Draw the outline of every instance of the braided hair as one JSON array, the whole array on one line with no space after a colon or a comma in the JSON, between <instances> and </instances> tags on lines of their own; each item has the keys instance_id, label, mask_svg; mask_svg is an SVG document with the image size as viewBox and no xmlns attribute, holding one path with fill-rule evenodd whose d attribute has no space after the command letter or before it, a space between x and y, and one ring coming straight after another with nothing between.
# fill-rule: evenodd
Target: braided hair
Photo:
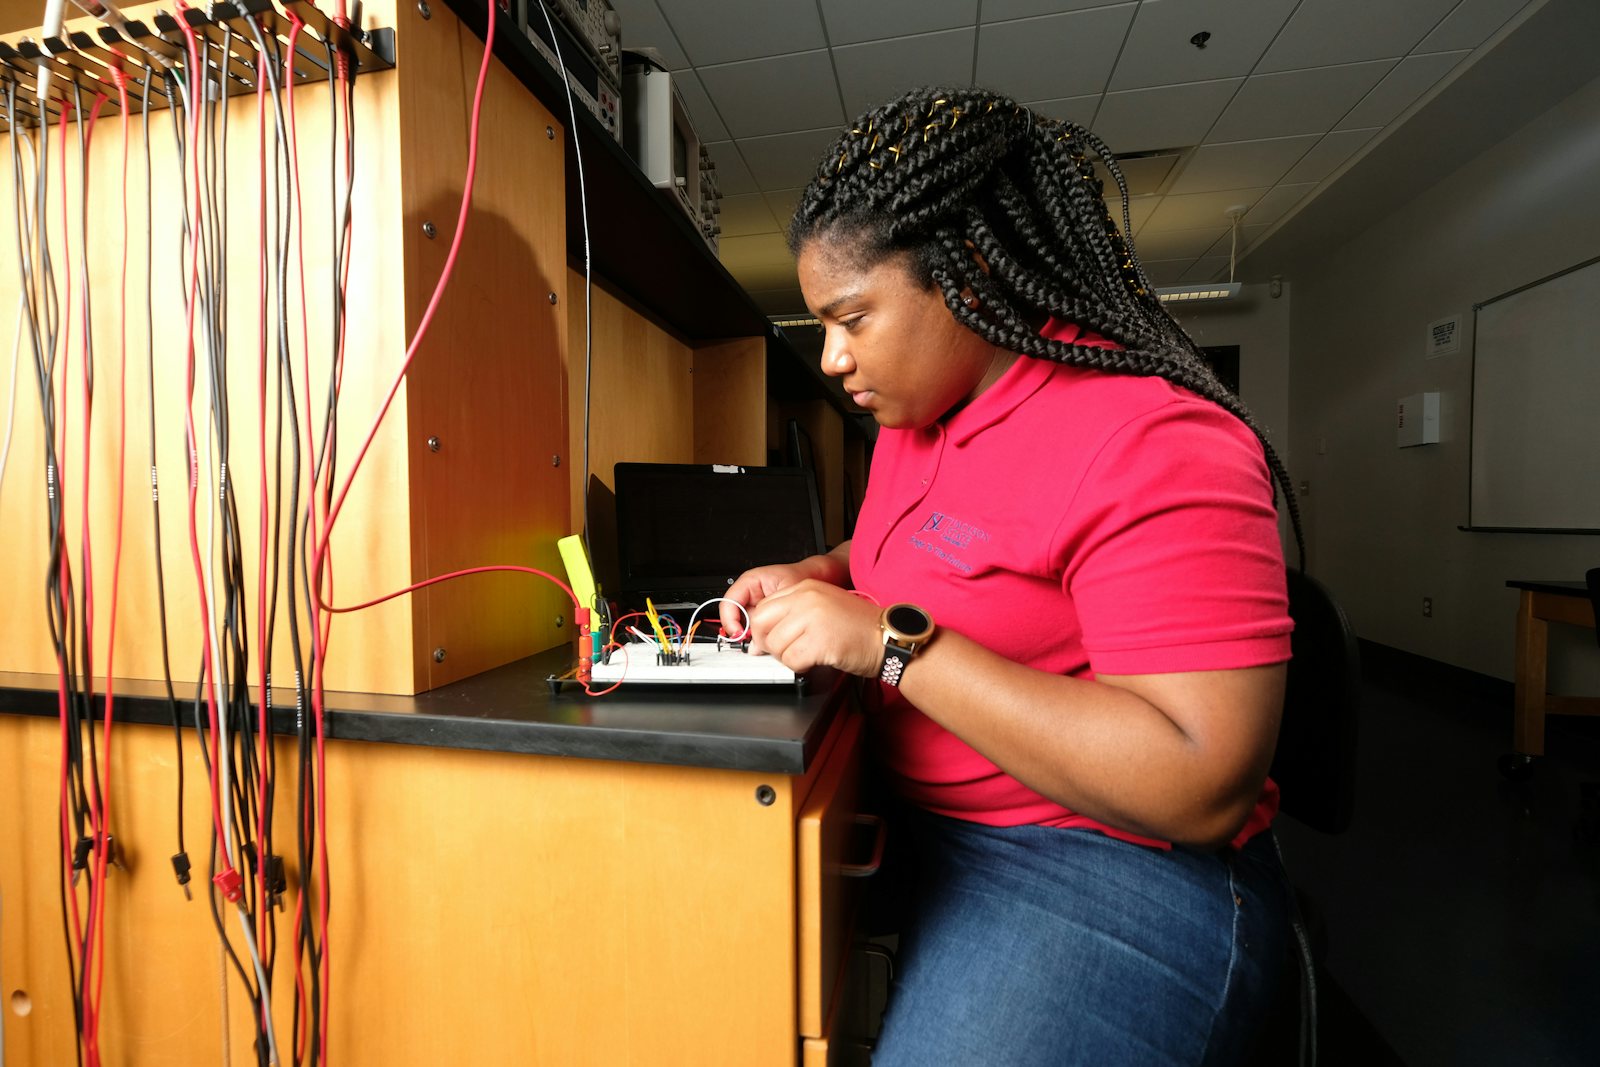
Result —
<instances>
[{"instance_id":1,"label":"braided hair","mask_svg":"<svg viewBox=\"0 0 1600 1067\"><path fill-rule=\"evenodd\" d=\"M872 265L894 254L908 254L913 272L929 287L938 286L955 320L996 346L1030 356L1112 373L1161 377L1217 404L1240 419L1259 439L1274 480L1282 488L1303 568L1305 549L1298 508L1287 470L1240 399L1218 380L1189 336L1160 303L1131 244L1126 183L1111 153L1099 139L1078 124L1047 118L983 89L921 88L864 114L829 148L799 203L787 234L793 253L815 238L847 237L832 244L861 265ZM1076 324L1122 346L1119 350L1064 342L1043 337L1038 328L1046 315ZM1122 200L1122 227L1111 217L1089 152L1095 155L1116 183Z\"/></svg>"}]
</instances>

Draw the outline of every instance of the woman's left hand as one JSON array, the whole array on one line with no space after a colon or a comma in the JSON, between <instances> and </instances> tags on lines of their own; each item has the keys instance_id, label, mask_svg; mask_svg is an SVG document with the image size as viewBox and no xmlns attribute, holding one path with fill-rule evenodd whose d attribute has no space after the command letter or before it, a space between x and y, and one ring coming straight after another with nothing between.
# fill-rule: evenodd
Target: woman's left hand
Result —
<instances>
[{"instance_id":1,"label":"woman's left hand","mask_svg":"<svg viewBox=\"0 0 1600 1067\"><path fill-rule=\"evenodd\" d=\"M864 677L876 677L882 665L883 647L878 624L880 609L867 599L823 581L809 579L782 588L760 601L750 613L754 648L768 652L799 674L819 664Z\"/></svg>"}]
</instances>

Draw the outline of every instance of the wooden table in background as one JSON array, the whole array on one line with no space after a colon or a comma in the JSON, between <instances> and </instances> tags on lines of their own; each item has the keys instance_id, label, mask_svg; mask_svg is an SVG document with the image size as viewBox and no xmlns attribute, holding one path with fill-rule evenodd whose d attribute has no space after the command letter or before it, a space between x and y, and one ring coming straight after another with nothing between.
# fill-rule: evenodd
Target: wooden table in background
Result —
<instances>
[{"instance_id":1,"label":"wooden table in background","mask_svg":"<svg viewBox=\"0 0 1600 1067\"><path fill-rule=\"evenodd\" d=\"M1551 581L1509 580L1507 586L1521 590L1516 626L1514 752L1513 758L1542 756L1544 752L1544 722L1546 714L1600 715L1600 698L1551 694L1547 690L1548 623L1554 621L1592 629L1596 626L1595 614L1583 581Z\"/></svg>"}]
</instances>

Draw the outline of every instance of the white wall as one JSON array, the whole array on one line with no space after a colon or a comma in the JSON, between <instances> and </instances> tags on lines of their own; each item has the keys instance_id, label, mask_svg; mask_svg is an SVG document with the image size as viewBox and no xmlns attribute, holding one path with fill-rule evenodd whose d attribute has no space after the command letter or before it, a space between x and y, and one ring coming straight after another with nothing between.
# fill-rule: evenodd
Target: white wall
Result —
<instances>
[{"instance_id":1,"label":"white wall","mask_svg":"<svg viewBox=\"0 0 1600 1067\"><path fill-rule=\"evenodd\" d=\"M1600 254L1600 85L1598 78L1337 250L1295 279L1290 402L1295 477L1311 483L1303 504L1313 527L1312 571L1334 590L1363 638L1506 679L1512 677L1515 592L1505 587L1506 578L1581 578L1584 570L1600 564L1600 536L1460 533L1467 516L1472 305ZM1552 627L1552 683L1591 689L1600 675L1592 633ZM1435 390L1441 393L1441 444L1404 449L1395 446L1395 401L1403 395ZM1429 361L1423 357L1426 325L1454 312L1464 318L1461 352ZM1422 597L1433 597L1433 618L1421 617Z\"/></svg>"}]
</instances>

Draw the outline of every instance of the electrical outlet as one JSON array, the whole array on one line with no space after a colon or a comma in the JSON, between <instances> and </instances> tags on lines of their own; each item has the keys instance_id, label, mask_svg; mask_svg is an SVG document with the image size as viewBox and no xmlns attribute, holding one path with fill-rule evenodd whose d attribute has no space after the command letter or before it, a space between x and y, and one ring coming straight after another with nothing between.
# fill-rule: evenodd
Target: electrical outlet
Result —
<instances>
[{"instance_id":1,"label":"electrical outlet","mask_svg":"<svg viewBox=\"0 0 1600 1067\"><path fill-rule=\"evenodd\" d=\"M1426 596L1422 598L1422 616L1430 619L1433 615L1433 602L1431 597Z\"/></svg>"}]
</instances>

